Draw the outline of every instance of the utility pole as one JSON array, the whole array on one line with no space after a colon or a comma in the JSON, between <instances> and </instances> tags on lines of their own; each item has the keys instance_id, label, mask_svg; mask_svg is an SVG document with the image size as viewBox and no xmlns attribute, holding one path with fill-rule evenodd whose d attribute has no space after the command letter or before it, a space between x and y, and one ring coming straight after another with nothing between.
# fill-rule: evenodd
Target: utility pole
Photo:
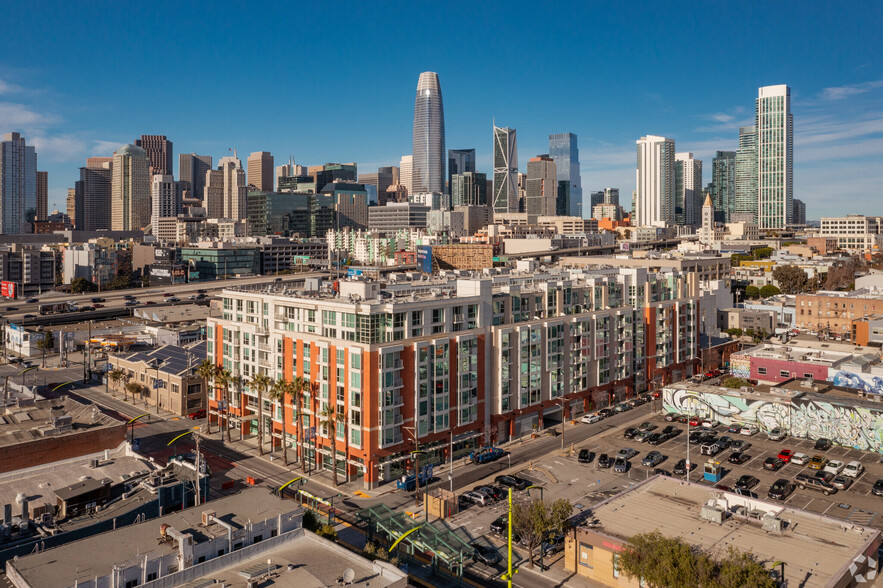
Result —
<instances>
[{"instance_id":1,"label":"utility pole","mask_svg":"<svg viewBox=\"0 0 883 588\"><path fill-rule=\"evenodd\" d=\"M194 432L195 442L195 449L196 457L195 461L196 469L196 504L197 506L201 504L201 489L200 450L200 443L201 437L198 433Z\"/></svg>"}]
</instances>

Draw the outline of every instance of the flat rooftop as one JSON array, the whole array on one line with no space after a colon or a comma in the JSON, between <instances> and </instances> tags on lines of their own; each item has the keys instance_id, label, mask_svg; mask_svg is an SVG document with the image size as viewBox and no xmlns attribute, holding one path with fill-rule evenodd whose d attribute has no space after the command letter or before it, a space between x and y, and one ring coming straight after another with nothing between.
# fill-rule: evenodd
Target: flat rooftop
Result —
<instances>
[{"instance_id":1,"label":"flat rooftop","mask_svg":"<svg viewBox=\"0 0 883 588\"><path fill-rule=\"evenodd\" d=\"M823 587L881 534L878 530L773 503L713 490L709 487L664 476L656 476L596 506L592 514L602 525L596 532L624 541L640 533L658 530L665 536L680 538L718 557L725 555L728 547L755 554L762 561L783 561L787 586ZM786 522L786 529L782 534L763 531L760 521L740 516L729 517L722 525L700 518L701 508L710 500L716 500L718 506L728 510L740 505L751 511L771 512Z\"/></svg>"},{"instance_id":2,"label":"flat rooftop","mask_svg":"<svg viewBox=\"0 0 883 588\"><path fill-rule=\"evenodd\" d=\"M0 407L0 448L13 446L18 444L45 438L73 435L84 431L117 426L123 423L97 409L94 405L85 405L65 396L54 399L39 399L32 402L23 401L19 403Z\"/></svg>"}]
</instances>

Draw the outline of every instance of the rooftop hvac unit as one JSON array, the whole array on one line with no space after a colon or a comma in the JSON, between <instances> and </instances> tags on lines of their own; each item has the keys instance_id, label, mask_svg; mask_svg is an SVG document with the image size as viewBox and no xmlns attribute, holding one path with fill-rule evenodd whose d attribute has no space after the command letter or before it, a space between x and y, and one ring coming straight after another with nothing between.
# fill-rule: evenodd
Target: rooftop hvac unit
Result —
<instances>
[{"instance_id":1,"label":"rooftop hvac unit","mask_svg":"<svg viewBox=\"0 0 883 588\"><path fill-rule=\"evenodd\" d=\"M724 520L724 513L722 509L706 505L702 507L700 517L704 520L718 524L722 524Z\"/></svg>"},{"instance_id":2,"label":"rooftop hvac unit","mask_svg":"<svg viewBox=\"0 0 883 588\"><path fill-rule=\"evenodd\" d=\"M215 516L216 512L215 510L206 510L201 512L202 520L202 525L207 526L211 524L211 519Z\"/></svg>"},{"instance_id":3,"label":"rooftop hvac unit","mask_svg":"<svg viewBox=\"0 0 883 588\"><path fill-rule=\"evenodd\" d=\"M767 532L783 533L784 529L784 522L781 518L769 513L762 517L762 529Z\"/></svg>"}]
</instances>

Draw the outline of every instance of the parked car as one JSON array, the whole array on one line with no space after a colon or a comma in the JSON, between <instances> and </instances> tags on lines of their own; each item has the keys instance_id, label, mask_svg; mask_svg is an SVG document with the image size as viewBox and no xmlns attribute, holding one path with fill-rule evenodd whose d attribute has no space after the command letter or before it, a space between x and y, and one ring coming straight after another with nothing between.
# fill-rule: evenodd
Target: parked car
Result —
<instances>
[{"instance_id":1,"label":"parked car","mask_svg":"<svg viewBox=\"0 0 883 588\"><path fill-rule=\"evenodd\" d=\"M672 473L667 470L663 468L656 468L652 471L654 475L660 475L664 476L671 477Z\"/></svg>"},{"instance_id":2,"label":"parked car","mask_svg":"<svg viewBox=\"0 0 883 588\"><path fill-rule=\"evenodd\" d=\"M106 301L105 298L101 297L94 297L89 300L93 303L102 303Z\"/></svg>"},{"instance_id":3,"label":"parked car","mask_svg":"<svg viewBox=\"0 0 883 588\"><path fill-rule=\"evenodd\" d=\"M578 458L578 463L589 463L593 460L594 456L594 452L593 452L586 448L584 448L579 451Z\"/></svg>"},{"instance_id":4,"label":"parked car","mask_svg":"<svg viewBox=\"0 0 883 588\"><path fill-rule=\"evenodd\" d=\"M740 429L740 434L748 436L752 436L758 433L758 427L751 425L745 425Z\"/></svg>"},{"instance_id":5,"label":"parked car","mask_svg":"<svg viewBox=\"0 0 883 588\"><path fill-rule=\"evenodd\" d=\"M825 467L827 463L827 459L823 456L819 455L814 455L809 461L807 465L811 469L816 470L820 470Z\"/></svg>"},{"instance_id":6,"label":"parked car","mask_svg":"<svg viewBox=\"0 0 883 588\"><path fill-rule=\"evenodd\" d=\"M777 471L785 464L782 460L776 457L769 457L764 461L763 466L764 469L772 471Z\"/></svg>"},{"instance_id":7,"label":"parked car","mask_svg":"<svg viewBox=\"0 0 883 588\"><path fill-rule=\"evenodd\" d=\"M845 466L844 462L837 460L830 460L824 468L824 471L829 472L835 475L839 475L844 470Z\"/></svg>"},{"instance_id":8,"label":"parked car","mask_svg":"<svg viewBox=\"0 0 883 588\"><path fill-rule=\"evenodd\" d=\"M843 475L852 478L856 478L860 476L864 470L863 465L858 461L853 460L849 462L844 468L842 472Z\"/></svg>"},{"instance_id":9,"label":"parked car","mask_svg":"<svg viewBox=\"0 0 883 588\"><path fill-rule=\"evenodd\" d=\"M473 553L472 557L473 561L480 562L486 565L493 565L501 561L501 557L497 550L490 546L474 543L470 545L473 549Z\"/></svg>"},{"instance_id":10,"label":"parked car","mask_svg":"<svg viewBox=\"0 0 883 588\"><path fill-rule=\"evenodd\" d=\"M637 442L646 442L649 437L654 433L650 431L640 431L632 438Z\"/></svg>"},{"instance_id":11,"label":"parked car","mask_svg":"<svg viewBox=\"0 0 883 588\"><path fill-rule=\"evenodd\" d=\"M798 452L792 456L791 463L802 466L807 464L810 460L810 458L807 454Z\"/></svg>"},{"instance_id":12,"label":"parked car","mask_svg":"<svg viewBox=\"0 0 883 588\"><path fill-rule=\"evenodd\" d=\"M796 484L801 489L810 489L820 491L827 496L837 492L837 488L832 484L824 479L808 475L809 474L798 474L795 479Z\"/></svg>"},{"instance_id":13,"label":"parked car","mask_svg":"<svg viewBox=\"0 0 883 588\"><path fill-rule=\"evenodd\" d=\"M612 461L606 452L599 455L597 463L598 467L604 469L612 467Z\"/></svg>"},{"instance_id":14,"label":"parked car","mask_svg":"<svg viewBox=\"0 0 883 588\"><path fill-rule=\"evenodd\" d=\"M656 446L669 439L670 437L666 434L655 432L649 435L645 440L648 444L652 446Z\"/></svg>"},{"instance_id":15,"label":"parked car","mask_svg":"<svg viewBox=\"0 0 883 588\"><path fill-rule=\"evenodd\" d=\"M839 490L845 490L852 484L853 480L852 478L842 475L833 477L830 483L835 486Z\"/></svg>"},{"instance_id":16,"label":"parked car","mask_svg":"<svg viewBox=\"0 0 883 588\"><path fill-rule=\"evenodd\" d=\"M614 410L610 408L603 408L598 411L599 416L603 418L607 418L615 414Z\"/></svg>"},{"instance_id":17,"label":"parked car","mask_svg":"<svg viewBox=\"0 0 883 588\"><path fill-rule=\"evenodd\" d=\"M684 423L684 424L688 423L689 419L688 415L679 414L675 420L680 423Z\"/></svg>"},{"instance_id":18,"label":"parked car","mask_svg":"<svg viewBox=\"0 0 883 588\"><path fill-rule=\"evenodd\" d=\"M624 430L623 434L624 438L628 439L632 439L637 435L638 431L638 429L633 427L629 427Z\"/></svg>"},{"instance_id":19,"label":"parked car","mask_svg":"<svg viewBox=\"0 0 883 588\"><path fill-rule=\"evenodd\" d=\"M682 431L680 429L674 425L666 425L661 431L662 434L669 434L673 433L678 434Z\"/></svg>"},{"instance_id":20,"label":"parked car","mask_svg":"<svg viewBox=\"0 0 883 588\"><path fill-rule=\"evenodd\" d=\"M620 457L627 460L633 458L639 452L632 448L627 447L622 449L614 456L618 458Z\"/></svg>"},{"instance_id":21,"label":"parked car","mask_svg":"<svg viewBox=\"0 0 883 588\"><path fill-rule=\"evenodd\" d=\"M707 427L713 429L719 426L720 424L718 421L714 420L703 420L701 424L703 425L701 426Z\"/></svg>"},{"instance_id":22,"label":"parked car","mask_svg":"<svg viewBox=\"0 0 883 588\"><path fill-rule=\"evenodd\" d=\"M830 439L826 438L819 438L814 445L814 449L818 451L826 451L832 447L834 443Z\"/></svg>"},{"instance_id":23,"label":"parked car","mask_svg":"<svg viewBox=\"0 0 883 588\"><path fill-rule=\"evenodd\" d=\"M759 479L752 475L745 474L738 479L735 484L735 488L739 488L749 490L751 489L759 483Z\"/></svg>"},{"instance_id":24,"label":"parked car","mask_svg":"<svg viewBox=\"0 0 883 588\"><path fill-rule=\"evenodd\" d=\"M664 456L658 451L650 451L642 460L642 465L646 467L654 467L664 460Z\"/></svg>"},{"instance_id":25,"label":"parked car","mask_svg":"<svg viewBox=\"0 0 883 588\"><path fill-rule=\"evenodd\" d=\"M796 485L789 480L782 478L773 483L768 492L768 498L778 500L784 500L792 493Z\"/></svg>"},{"instance_id":26,"label":"parked car","mask_svg":"<svg viewBox=\"0 0 883 588\"><path fill-rule=\"evenodd\" d=\"M639 425L638 429L642 431L652 431L658 428L655 424L649 421L645 421Z\"/></svg>"},{"instance_id":27,"label":"parked car","mask_svg":"<svg viewBox=\"0 0 883 588\"><path fill-rule=\"evenodd\" d=\"M501 488L495 486L489 485L484 485L473 488L473 491L483 492L484 493L491 497L494 501L498 501L504 498L505 494Z\"/></svg>"},{"instance_id":28,"label":"parked car","mask_svg":"<svg viewBox=\"0 0 883 588\"><path fill-rule=\"evenodd\" d=\"M883 479L878 479L874 484L871 491L876 496L883 496Z\"/></svg>"},{"instance_id":29,"label":"parked car","mask_svg":"<svg viewBox=\"0 0 883 588\"><path fill-rule=\"evenodd\" d=\"M482 506L484 506L491 503L491 499L485 494L473 491L468 491L460 494L459 501L462 503L470 503Z\"/></svg>"},{"instance_id":30,"label":"parked car","mask_svg":"<svg viewBox=\"0 0 883 588\"><path fill-rule=\"evenodd\" d=\"M195 420L202 419L206 417L206 410L202 409L195 411L188 414L188 418Z\"/></svg>"},{"instance_id":31,"label":"parked car","mask_svg":"<svg viewBox=\"0 0 883 588\"><path fill-rule=\"evenodd\" d=\"M673 412L669 412L664 416L664 420L667 422L671 422L676 421L678 417L678 413Z\"/></svg>"},{"instance_id":32,"label":"parked car","mask_svg":"<svg viewBox=\"0 0 883 588\"><path fill-rule=\"evenodd\" d=\"M723 448L719 443L715 442L713 443L709 443L701 445L701 455L714 456L721 452Z\"/></svg>"},{"instance_id":33,"label":"parked car","mask_svg":"<svg viewBox=\"0 0 883 588\"><path fill-rule=\"evenodd\" d=\"M823 470L819 471L816 471L814 477L822 479L827 482L832 482L835 477L834 473Z\"/></svg>"},{"instance_id":34,"label":"parked car","mask_svg":"<svg viewBox=\"0 0 883 588\"><path fill-rule=\"evenodd\" d=\"M700 426L702 422L702 419L698 417L691 417L688 422L689 426L693 427Z\"/></svg>"},{"instance_id":35,"label":"parked car","mask_svg":"<svg viewBox=\"0 0 883 588\"><path fill-rule=\"evenodd\" d=\"M492 522L490 525L490 529L493 533L498 534L508 533L508 514L503 514Z\"/></svg>"},{"instance_id":36,"label":"parked car","mask_svg":"<svg viewBox=\"0 0 883 588\"><path fill-rule=\"evenodd\" d=\"M742 464L750 460L752 458L746 453L738 452L734 452L728 457L728 462L735 464Z\"/></svg>"},{"instance_id":37,"label":"parked car","mask_svg":"<svg viewBox=\"0 0 883 588\"><path fill-rule=\"evenodd\" d=\"M794 453L791 449L783 449L778 453L777 457L785 463L789 463Z\"/></svg>"},{"instance_id":38,"label":"parked car","mask_svg":"<svg viewBox=\"0 0 883 588\"><path fill-rule=\"evenodd\" d=\"M564 548L564 534L559 534L547 539L542 544L542 551L545 557L549 557L563 550Z\"/></svg>"},{"instance_id":39,"label":"parked car","mask_svg":"<svg viewBox=\"0 0 883 588\"><path fill-rule=\"evenodd\" d=\"M676 464L673 469L673 473L676 475L686 475L688 467L686 459L681 459ZM693 472L692 471L696 469L697 465L696 463L689 463L689 471Z\"/></svg>"},{"instance_id":40,"label":"parked car","mask_svg":"<svg viewBox=\"0 0 883 588\"><path fill-rule=\"evenodd\" d=\"M632 407L625 403L619 403L621 404L617 404L614 408L615 413L627 412L625 411L631 410Z\"/></svg>"},{"instance_id":41,"label":"parked car","mask_svg":"<svg viewBox=\"0 0 883 588\"><path fill-rule=\"evenodd\" d=\"M729 425L727 429L728 434L729 433L740 433L742 426L741 424L734 423L730 425Z\"/></svg>"},{"instance_id":42,"label":"parked car","mask_svg":"<svg viewBox=\"0 0 883 588\"><path fill-rule=\"evenodd\" d=\"M702 439L703 435L703 433L695 431L690 433L688 440L690 444L696 444Z\"/></svg>"},{"instance_id":43,"label":"parked car","mask_svg":"<svg viewBox=\"0 0 883 588\"><path fill-rule=\"evenodd\" d=\"M750 442L736 439L730 444L730 448L734 450L743 452L750 448L752 445Z\"/></svg>"},{"instance_id":44,"label":"parked car","mask_svg":"<svg viewBox=\"0 0 883 588\"><path fill-rule=\"evenodd\" d=\"M768 438L773 441L779 441L783 440L786 436L784 430L778 427L774 427L768 434Z\"/></svg>"},{"instance_id":45,"label":"parked car","mask_svg":"<svg viewBox=\"0 0 883 588\"><path fill-rule=\"evenodd\" d=\"M582 423L591 424L602 421L602 417L596 413L588 413L590 414L583 415L580 419Z\"/></svg>"},{"instance_id":46,"label":"parked car","mask_svg":"<svg viewBox=\"0 0 883 588\"><path fill-rule=\"evenodd\" d=\"M759 496L754 492L750 490L739 488L733 488L733 492L738 495L747 497L755 499Z\"/></svg>"},{"instance_id":47,"label":"parked car","mask_svg":"<svg viewBox=\"0 0 883 588\"><path fill-rule=\"evenodd\" d=\"M495 482L501 486L506 487L511 487L517 490L523 490L531 485L531 481L511 475L500 475L495 478Z\"/></svg>"},{"instance_id":48,"label":"parked car","mask_svg":"<svg viewBox=\"0 0 883 588\"><path fill-rule=\"evenodd\" d=\"M621 457L616 457L614 461L613 467L613 471L619 473L624 473L628 471L630 464L628 460Z\"/></svg>"},{"instance_id":49,"label":"parked car","mask_svg":"<svg viewBox=\"0 0 883 588\"><path fill-rule=\"evenodd\" d=\"M732 444L734 440L730 437L725 435L720 437L719 437L717 442L725 449L729 448Z\"/></svg>"}]
</instances>

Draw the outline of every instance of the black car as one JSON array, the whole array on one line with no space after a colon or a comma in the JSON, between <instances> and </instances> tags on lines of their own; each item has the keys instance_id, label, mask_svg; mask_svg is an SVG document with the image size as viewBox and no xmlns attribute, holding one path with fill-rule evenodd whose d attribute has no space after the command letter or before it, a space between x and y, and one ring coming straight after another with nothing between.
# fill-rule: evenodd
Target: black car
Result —
<instances>
[{"instance_id":1,"label":"black car","mask_svg":"<svg viewBox=\"0 0 883 588\"><path fill-rule=\"evenodd\" d=\"M26 314L22 317L25 319L30 319L37 318L37 315L31 314Z\"/></svg>"},{"instance_id":2,"label":"black car","mask_svg":"<svg viewBox=\"0 0 883 588\"><path fill-rule=\"evenodd\" d=\"M508 515L504 514L493 521L490 526L491 531L496 534L503 534L508 532Z\"/></svg>"},{"instance_id":3,"label":"black car","mask_svg":"<svg viewBox=\"0 0 883 588\"><path fill-rule=\"evenodd\" d=\"M831 440L826 438L819 438L814 445L814 449L818 451L826 451L831 448L833 444Z\"/></svg>"},{"instance_id":4,"label":"black car","mask_svg":"<svg viewBox=\"0 0 883 588\"><path fill-rule=\"evenodd\" d=\"M789 480L782 478L773 483L768 493L768 499L784 500L795 490L795 485Z\"/></svg>"},{"instance_id":5,"label":"black car","mask_svg":"<svg viewBox=\"0 0 883 588\"><path fill-rule=\"evenodd\" d=\"M717 434L713 433L704 433L700 439L700 444L710 444L715 443L719 440Z\"/></svg>"},{"instance_id":6,"label":"black car","mask_svg":"<svg viewBox=\"0 0 883 588\"><path fill-rule=\"evenodd\" d=\"M733 441L732 437L726 436L720 436L722 437L718 438L717 443L723 447L725 449L729 448L733 442Z\"/></svg>"},{"instance_id":7,"label":"black car","mask_svg":"<svg viewBox=\"0 0 883 588\"><path fill-rule=\"evenodd\" d=\"M663 468L656 468L652 471L654 475L660 475L664 476L671 477L671 472Z\"/></svg>"},{"instance_id":8,"label":"black car","mask_svg":"<svg viewBox=\"0 0 883 588\"><path fill-rule=\"evenodd\" d=\"M750 456L748 454L739 452L735 452L728 457L728 462L735 464L742 464L750 460Z\"/></svg>"},{"instance_id":9,"label":"black car","mask_svg":"<svg viewBox=\"0 0 883 588\"><path fill-rule=\"evenodd\" d=\"M872 493L877 496L883 496L883 479L878 479L874 484L872 488Z\"/></svg>"},{"instance_id":10,"label":"black car","mask_svg":"<svg viewBox=\"0 0 883 588\"><path fill-rule=\"evenodd\" d=\"M26 301L26 303L31 304L37 303L40 301L36 298L31 298Z\"/></svg>"},{"instance_id":11,"label":"black car","mask_svg":"<svg viewBox=\"0 0 883 588\"><path fill-rule=\"evenodd\" d=\"M597 464L599 468L609 468L613 465L613 460L606 454L601 454L598 458Z\"/></svg>"},{"instance_id":12,"label":"black car","mask_svg":"<svg viewBox=\"0 0 883 588\"><path fill-rule=\"evenodd\" d=\"M583 463L589 463L593 460L594 456L594 452L593 452L588 449L584 448L579 451L578 458L578 462Z\"/></svg>"},{"instance_id":13,"label":"black car","mask_svg":"<svg viewBox=\"0 0 883 588\"><path fill-rule=\"evenodd\" d=\"M99 297L95 297L91 298L91 300L92 303L101 303L105 302L105 298Z\"/></svg>"},{"instance_id":14,"label":"black car","mask_svg":"<svg viewBox=\"0 0 883 588\"><path fill-rule=\"evenodd\" d=\"M675 434L680 434L681 430L677 427L673 425L668 425L662 429L661 433L666 435L674 433Z\"/></svg>"},{"instance_id":15,"label":"black car","mask_svg":"<svg viewBox=\"0 0 883 588\"><path fill-rule=\"evenodd\" d=\"M784 464L783 460L776 457L769 457L764 461L763 466L764 469L772 471L776 471L780 469Z\"/></svg>"},{"instance_id":16,"label":"black car","mask_svg":"<svg viewBox=\"0 0 883 588\"><path fill-rule=\"evenodd\" d=\"M11 307L7 307L6 310L8 312L14 312L20 310L16 307L12 306Z\"/></svg>"},{"instance_id":17,"label":"black car","mask_svg":"<svg viewBox=\"0 0 883 588\"><path fill-rule=\"evenodd\" d=\"M651 433L645 440L649 445L654 446L658 445L670 438L666 435L661 433Z\"/></svg>"},{"instance_id":18,"label":"black car","mask_svg":"<svg viewBox=\"0 0 883 588\"><path fill-rule=\"evenodd\" d=\"M603 418L607 418L614 415L615 413L614 409L608 408L603 408L598 411L599 416Z\"/></svg>"},{"instance_id":19,"label":"black car","mask_svg":"<svg viewBox=\"0 0 883 588\"><path fill-rule=\"evenodd\" d=\"M735 484L735 488L739 488L747 490L751 489L759 483L759 479L754 476L747 474L740 477Z\"/></svg>"},{"instance_id":20,"label":"black car","mask_svg":"<svg viewBox=\"0 0 883 588\"><path fill-rule=\"evenodd\" d=\"M523 490L532 484L531 482L525 479L510 475L500 475L495 478L495 482L501 486L506 487L511 487L517 490Z\"/></svg>"},{"instance_id":21,"label":"black car","mask_svg":"<svg viewBox=\"0 0 883 588\"><path fill-rule=\"evenodd\" d=\"M687 471L687 464L686 459L682 459L673 467L673 473L676 475L686 475ZM689 470L692 471L697 467L695 463L691 463Z\"/></svg>"},{"instance_id":22,"label":"black car","mask_svg":"<svg viewBox=\"0 0 883 588\"><path fill-rule=\"evenodd\" d=\"M493 548L489 546L474 543L470 545L473 549L473 553L472 557L473 561L480 562L486 565L493 565L497 563L501 560L500 554Z\"/></svg>"},{"instance_id":23,"label":"black car","mask_svg":"<svg viewBox=\"0 0 883 588\"><path fill-rule=\"evenodd\" d=\"M704 435L703 433L693 431L695 432L691 432L688 438L690 444L697 444L700 442Z\"/></svg>"},{"instance_id":24,"label":"black car","mask_svg":"<svg viewBox=\"0 0 883 588\"><path fill-rule=\"evenodd\" d=\"M203 289L198 289L197 292L199 294L203 294L207 292L207 290Z\"/></svg>"},{"instance_id":25,"label":"black car","mask_svg":"<svg viewBox=\"0 0 883 588\"><path fill-rule=\"evenodd\" d=\"M624 430L623 436L627 439L631 439L634 438L637 433L639 432L637 428L630 427Z\"/></svg>"}]
</instances>

